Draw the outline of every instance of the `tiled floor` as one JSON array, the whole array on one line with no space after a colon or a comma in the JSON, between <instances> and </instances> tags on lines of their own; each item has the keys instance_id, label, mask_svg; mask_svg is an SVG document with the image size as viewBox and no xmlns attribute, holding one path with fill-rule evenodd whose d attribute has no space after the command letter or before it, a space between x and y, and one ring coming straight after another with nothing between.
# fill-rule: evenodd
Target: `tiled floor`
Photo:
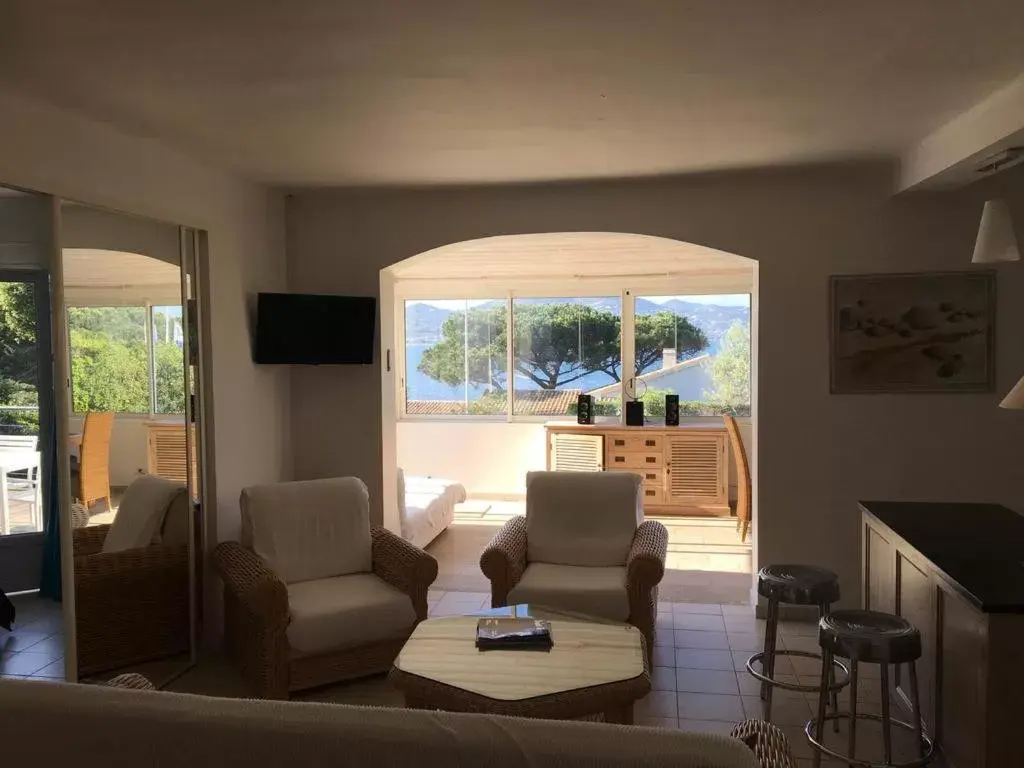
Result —
<instances>
[{"instance_id":1,"label":"tiled floor","mask_svg":"<svg viewBox=\"0 0 1024 768\"><path fill-rule=\"evenodd\" d=\"M64 679L64 644L62 628L61 604L41 597L35 594L11 596L17 612L14 631L10 633L0 628L0 677L17 677L51 681Z\"/></svg>"},{"instance_id":2,"label":"tiled floor","mask_svg":"<svg viewBox=\"0 0 1024 768\"><path fill-rule=\"evenodd\" d=\"M635 724L725 734L742 719L763 717L764 709L757 682L745 671L745 661L754 648L762 646L764 622L755 618L750 606L661 602L659 608L651 693L635 705ZM383 706L403 706L401 696L382 675L294 695L295 700ZM811 752L802 730L816 703L816 696L777 689L771 719L787 734L800 768L810 765ZM172 690L232 696L247 695L244 688L231 669L221 663L204 663L169 685ZM489 607L489 596L483 591L431 591L429 598L430 616L469 614ZM820 670L812 659L778 659L776 673L782 679L803 683L815 683ZM780 625L780 648L804 650L814 645L815 625L782 621ZM880 712L880 688L876 668L862 666L857 707L863 712ZM858 725L858 758L877 759L881 741L879 729L871 723ZM846 725L837 736L828 731L826 743L846 749ZM894 730L897 755L908 748L908 740ZM894 716L906 715L894 708ZM824 766L840 765L824 760ZM845 692L841 702L849 701Z\"/></svg>"},{"instance_id":3,"label":"tiled floor","mask_svg":"<svg viewBox=\"0 0 1024 768\"><path fill-rule=\"evenodd\" d=\"M669 544L665 576L659 589L659 598L668 601L745 604L749 602L752 583L751 543L740 543L733 518L701 518L653 517L665 525L669 532ZM443 590L488 592L489 585L479 568L479 555L500 527L512 516L524 513L524 503L520 501L472 500L458 507L454 524L427 548L439 562L439 574L434 586Z\"/></svg>"}]
</instances>

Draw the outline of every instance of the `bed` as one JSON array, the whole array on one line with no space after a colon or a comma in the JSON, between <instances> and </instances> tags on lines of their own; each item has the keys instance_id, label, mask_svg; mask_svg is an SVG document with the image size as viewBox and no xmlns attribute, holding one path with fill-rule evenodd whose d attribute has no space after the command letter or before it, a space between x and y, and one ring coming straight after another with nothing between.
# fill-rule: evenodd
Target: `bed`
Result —
<instances>
[{"instance_id":1,"label":"bed","mask_svg":"<svg viewBox=\"0 0 1024 768\"><path fill-rule=\"evenodd\" d=\"M406 475L400 468L398 474L398 498L402 538L423 549L454 521L455 505L466 500L466 491L463 485L451 480L427 476Z\"/></svg>"}]
</instances>

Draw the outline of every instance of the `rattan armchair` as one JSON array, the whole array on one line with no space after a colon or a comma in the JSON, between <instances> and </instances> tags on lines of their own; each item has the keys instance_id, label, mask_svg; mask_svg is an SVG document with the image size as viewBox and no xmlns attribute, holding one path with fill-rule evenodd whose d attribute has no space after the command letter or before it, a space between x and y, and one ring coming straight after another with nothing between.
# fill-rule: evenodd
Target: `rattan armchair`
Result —
<instances>
[{"instance_id":1,"label":"rattan armchair","mask_svg":"<svg viewBox=\"0 0 1024 768\"><path fill-rule=\"evenodd\" d=\"M73 530L75 598L78 673L83 676L190 651L189 549L186 543L159 543L135 549L106 553L100 550L111 526L98 525ZM183 494L181 503L187 505L187 496Z\"/></svg>"},{"instance_id":2,"label":"rattan armchair","mask_svg":"<svg viewBox=\"0 0 1024 768\"><path fill-rule=\"evenodd\" d=\"M287 585L258 555L238 542L222 542L214 551L214 565L224 581L224 617L226 650L257 697L272 699L287 699L290 692L389 670L409 635L314 655L295 655L286 634L290 619ZM410 597L415 611L417 623L427 618L427 592L437 575L437 562L433 557L384 528L375 527L371 529L373 574ZM409 627L410 635L416 623Z\"/></svg>"},{"instance_id":3,"label":"rattan armchair","mask_svg":"<svg viewBox=\"0 0 1024 768\"><path fill-rule=\"evenodd\" d=\"M667 529L657 521L647 520L636 525L628 552L625 557L626 591L628 598L628 623L638 628L646 637L649 658L652 658L657 610L658 586L664 575L668 538ZM491 583L492 607L509 605L510 595L522 579L529 563L529 545L527 533L527 517L515 516L506 522L482 554L480 561L481 570ZM580 482L596 482L609 487L613 481L620 483L627 477L635 477L624 473L586 473L590 478L575 478ZM531 477L536 476L563 475L566 482L573 482L572 476L579 473L531 473ZM530 506L531 485L528 484L528 510ZM554 605L558 607L574 609L574 605ZM587 516L583 515L581 524L585 525ZM541 513L535 506L533 514Z\"/></svg>"}]
</instances>

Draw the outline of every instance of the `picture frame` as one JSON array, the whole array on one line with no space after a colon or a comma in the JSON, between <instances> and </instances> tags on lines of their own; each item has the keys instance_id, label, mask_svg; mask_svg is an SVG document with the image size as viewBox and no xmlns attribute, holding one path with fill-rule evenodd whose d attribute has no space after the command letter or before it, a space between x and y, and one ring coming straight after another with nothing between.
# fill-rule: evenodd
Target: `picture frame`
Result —
<instances>
[{"instance_id":1,"label":"picture frame","mask_svg":"<svg viewBox=\"0 0 1024 768\"><path fill-rule=\"evenodd\" d=\"M831 394L918 393L956 393L993 391L995 382L995 273L991 271L895 273L831 276L829 283L830 332L829 337L830 389Z\"/></svg>"}]
</instances>

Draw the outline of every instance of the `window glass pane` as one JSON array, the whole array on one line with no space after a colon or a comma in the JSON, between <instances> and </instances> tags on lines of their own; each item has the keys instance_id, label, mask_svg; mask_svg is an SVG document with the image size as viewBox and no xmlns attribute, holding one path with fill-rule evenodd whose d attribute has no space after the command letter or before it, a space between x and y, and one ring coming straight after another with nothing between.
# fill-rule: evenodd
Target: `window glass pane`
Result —
<instances>
[{"instance_id":1,"label":"window glass pane","mask_svg":"<svg viewBox=\"0 0 1024 768\"><path fill-rule=\"evenodd\" d=\"M594 395L596 416L614 416L621 412L620 380L621 376L621 298L613 297L561 298L520 298L513 302L514 365L515 369L513 407L513 414L556 417L575 415L577 395L585 393Z\"/></svg>"},{"instance_id":2,"label":"window glass pane","mask_svg":"<svg viewBox=\"0 0 1024 768\"><path fill-rule=\"evenodd\" d=\"M503 415L507 414L506 339L506 301L501 299L468 300L418 300L405 302L405 382L406 414L411 415Z\"/></svg>"},{"instance_id":3,"label":"window glass pane","mask_svg":"<svg viewBox=\"0 0 1024 768\"><path fill-rule=\"evenodd\" d=\"M680 415L684 417L729 414L747 417L750 413L750 294L712 295L647 296L635 298L635 358L638 381L636 391L645 403L645 417L651 421L664 421L666 393L680 396Z\"/></svg>"},{"instance_id":4,"label":"window glass pane","mask_svg":"<svg viewBox=\"0 0 1024 768\"><path fill-rule=\"evenodd\" d=\"M183 355L184 339L181 306L153 306L153 332L156 400L153 412L161 414L183 414L185 405L184 392L184 360Z\"/></svg>"},{"instance_id":5,"label":"window glass pane","mask_svg":"<svg viewBox=\"0 0 1024 768\"><path fill-rule=\"evenodd\" d=\"M149 413L149 382L146 337L146 309L142 307L70 307L68 311L68 321L71 367L73 411L80 413L91 411L112 411L122 413Z\"/></svg>"}]
</instances>

